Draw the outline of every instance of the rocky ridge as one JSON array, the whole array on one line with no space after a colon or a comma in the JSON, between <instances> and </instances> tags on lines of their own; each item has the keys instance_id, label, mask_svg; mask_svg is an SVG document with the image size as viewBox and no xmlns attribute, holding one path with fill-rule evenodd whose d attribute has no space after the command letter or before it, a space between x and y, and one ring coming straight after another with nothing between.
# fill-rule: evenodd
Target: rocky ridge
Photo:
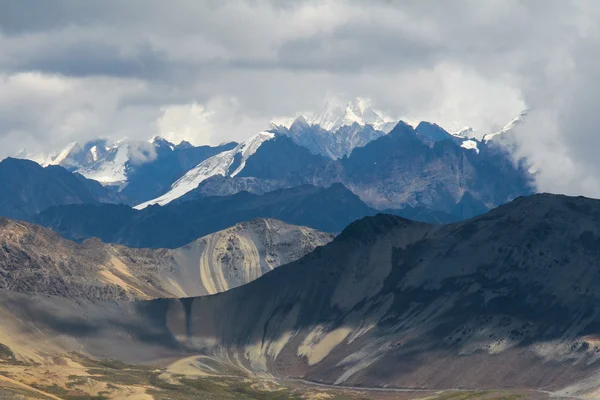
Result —
<instances>
[{"instance_id":1,"label":"rocky ridge","mask_svg":"<svg viewBox=\"0 0 600 400\"><path fill-rule=\"evenodd\" d=\"M178 249L133 249L123 246L106 244L97 239L89 239L80 244L64 239L48 229L22 222L0 218L0 289L54 295L68 298L75 297L105 300L148 299L162 297L188 297L217 293L250 282L277 267L297 259L331 240L333 236L308 228L290 225L271 219L255 219L206 236Z\"/></svg>"}]
</instances>

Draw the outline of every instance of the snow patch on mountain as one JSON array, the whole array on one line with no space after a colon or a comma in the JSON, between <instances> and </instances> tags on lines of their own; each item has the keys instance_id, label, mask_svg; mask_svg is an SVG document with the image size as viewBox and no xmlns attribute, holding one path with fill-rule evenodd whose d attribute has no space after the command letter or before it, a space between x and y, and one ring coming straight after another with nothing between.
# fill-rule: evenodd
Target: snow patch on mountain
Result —
<instances>
[{"instance_id":1,"label":"snow patch on mountain","mask_svg":"<svg viewBox=\"0 0 600 400\"><path fill-rule=\"evenodd\" d=\"M107 139L99 138L83 142L71 142L61 150L50 154L32 156L23 151L19 154L18 158L30 159L37 162L44 167L50 165L59 165L73 172L77 172L89 179L98 180L102 185L124 186L128 180L127 176L131 167L138 166L156 159L158 151L174 151L177 146L161 137L155 136L148 141L130 140L126 138L116 142ZM182 148L188 147L188 143L182 142Z\"/></svg>"},{"instance_id":2,"label":"snow patch on mountain","mask_svg":"<svg viewBox=\"0 0 600 400\"><path fill-rule=\"evenodd\" d=\"M232 177L241 172L245 166L246 162L258 149L263 143L274 138L275 134L268 132L261 132L231 150L225 151L207 159L191 170L173 184L170 191L159 197L133 207L139 210L154 204L165 205L191 191L198 187L200 183L209 178L216 175L227 176L230 168L234 163L236 156L240 156L240 165L228 175Z\"/></svg>"},{"instance_id":3,"label":"snow patch on mountain","mask_svg":"<svg viewBox=\"0 0 600 400\"><path fill-rule=\"evenodd\" d=\"M109 156L100 160L96 159L96 161L84 167L77 170L77 172L89 179L92 179L97 181L104 185L113 185L124 184L127 180L126 167L129 160L129 149L127 144L123 144L109 151Z\"/></svg>"},{"instance_id":4,"label":"snow patch on mountain","mask_svg":"<svg viewBox=\"0 0 600 400\"><path fill-rule=\"evenodd\" d=\"M93 161L97 161L99 157L98 152L98 148L97 146L93 146L90 150L91 156L92 154L92 159Z\"/></svg>"},{"instance_id":5,"label":"snow patch on mountain","mask_svg":"<svg viewBox=\"0 0 600 400\"><path fill-rule=\"evenodd\" d=\"M58 152L53 153L40 157L43 160L32 159L44 167L50 165L59 165L71 171L75 171L98 160L117 145L108 139L99 138L88 141L82 143L78 142L71 142Z\"/></svg>"},{"instance_id":6,"label":"snow patch on mountain","mask_svg":"<svg viewBox=\"0 0 600 400\"><path fill-rule=\"evenodd\" d=\"M466 140L461 143L461 147L466 149L475 150L479 154L478 143L476 140L469 139L467 140Z\"/></svg>"},{"instance_id":7,"label":"snow patch on mountain","mask_svg":"<svg viewBox=\"0 0 600 400\"><path fill-rule=\"evenodd\" d=\"M75 147L77 144L77 142L72 142L67 145L60 153L49 162L50 165L60 165L69 155Z\"/></svg>"},{"instance_id":8,"label":"snow patch on mountain","mask_svg":"<svg viewBox=\"0 0 600 400\"><path fill-rule=\"evenodd\" d=\"M164 205L182 196L197 187L203 181L215 175L225 175L229 167L234 160L235 150L229 150L216 155L204 161L187 173L173 184L171 190L158 198L145 202L134 207L136 209L140 210L154 204Z\"/></svg>"},{"instance_id":9,"label":"snow patch on mountain","mask_svg":"<svg viewBox=\"0 0 600 400\"><path fill-rule=\"evenodd\" d=\"M238 146L236 153L241 153L241 161L240 166L231 174L232 178L242 171L245 166L246 162L250 156L254 154L261 145L266 141L274 138L274 134L270 132L261 132Z\"/></svg>"},{"instance_id":10,"label":"snow patch on mountain","mask_svg":"<svg viewBox=\"0 0 600 400\"><path fill-rule=\"evenodd\" d=\"M487 142L495 139L504 134L512 131L519 125L523 123L528 114L528 110L524 110L516 117L512 120L500 130L494 133L484 135L481 142Z\"/></svg>"},{"instance_id":11,"label":"snow patch on mountain","mask_svg":"<svg viewBox=\"0 0 600 400\"><path fill-rule=\"evenodd\" d=\"M457 131L451 132L449 133L452 135L461 138L473 139L477 137L476 130L471 127L467 126Z\"/></svg>"}]
</instances>

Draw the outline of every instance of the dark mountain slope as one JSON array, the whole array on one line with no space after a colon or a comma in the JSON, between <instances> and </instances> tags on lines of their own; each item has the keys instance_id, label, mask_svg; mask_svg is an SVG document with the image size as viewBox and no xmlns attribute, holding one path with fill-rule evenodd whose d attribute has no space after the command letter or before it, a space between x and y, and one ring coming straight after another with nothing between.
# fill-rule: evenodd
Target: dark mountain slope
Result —
<instances>
[{"instance_id":1,"label":"dark mountain slope","mask_svg":"<svg viewBox=\"0 0 600 400\"><path fill-rule=\"evenodd\" d=\"M436 142L446 140L452 140L453 136L451 135L438 125L433 123L422 121L416 126L415 130L417 134L429 142Z\"/></svg>"},{"instance_id":2,"label":"dark mountain slope","mask_svg":"<svg viewBox=\"0 0 600 400\"><path fill-rule=\"evenodd\" d=\"M311 154L309 150L293 142L289 137L277 134L274 139L264 142L257 150L246 162L245 166L237 176L242 177L252 177L262 179L282 179L291 173L302 170L308 165L324 163L327 160L321 156ZM231 171L236 168L230 168Z\"/></svg>"},{"instance_id":3,"label":"dark mountain slope","mask_svg":"<svg viewBox=\"0 0 600 400\"><path fill-rule=\"evenodd\" d=\"M103 202L108 203L118 203L122 198L95 181L87 179L76 173L72 173L60 166L49 166L45 168L32 161L19 159L8 158L0 162L0 215L17 219L24 219L31 215L38 213L52 206L68 204L97 203Z\"/></svg>"},{"instance_id":4,"label":"dark mountain slope","mask_svg":"<svg viewBox=\"0 0 600 400\"><path fill-rule=\"evenodd\" d=\"M34 222L52 229L68 239L79 241L92 237L97 237L107 242L124 244L132 247L163 247L172 248L181 246L199 237L228 227L237 223L255 218L274 218L289 223L310 227L328 232L339 232L348 224L367 215L373 215L375 211L366 206L359 198L340 184L335 184L328 188L316 187L308 185L274 191L258 196L244 191L231 196L209 197L178 203L172 203L165 206L151 206L139 211L123 206L107 205L97 206L91 205L55 207L40 214L33 218Z\"/></svg>"}]
</instances>

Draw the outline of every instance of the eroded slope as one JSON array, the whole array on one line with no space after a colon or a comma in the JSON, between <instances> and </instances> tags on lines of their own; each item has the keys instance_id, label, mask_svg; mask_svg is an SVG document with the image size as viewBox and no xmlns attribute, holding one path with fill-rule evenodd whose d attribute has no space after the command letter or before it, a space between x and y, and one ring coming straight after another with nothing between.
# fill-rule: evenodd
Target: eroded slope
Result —
<instances>
[{"instance_id":1,"label":"eroded slope","mask_svg":"<svg viewBox=\"0 0 600 400\"><path fill-rule=\"evenodd\" d=\"M31 224L0 218L0 288L17 291L49 294L66 297L85 297L91 299L113 300L146 299L160 297L187 297L216 293L251 281L278 266L295 260L331 240L331 235L303 227L289 225L277 220L259 219L243 223L199 239L179 249L131 249L123 246L106 244L96 239L91 239L79 244L64 239L50 230Z\"/></svg>"}]
</instances>

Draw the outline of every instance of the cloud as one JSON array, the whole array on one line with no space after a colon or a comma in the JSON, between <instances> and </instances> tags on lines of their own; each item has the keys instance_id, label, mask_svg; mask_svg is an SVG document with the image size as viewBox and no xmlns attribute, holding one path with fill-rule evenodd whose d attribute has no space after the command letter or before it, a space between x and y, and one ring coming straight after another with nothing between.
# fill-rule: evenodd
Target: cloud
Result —
<instances>
[{"instance_id":1,"label":"cloud","mask_svg":"<svg viewBox=\"0 0 600 400\"><path fill-rule=\"evenodd\" d=\"M207 111L205 107L196 103L184 104L169 105L161 108L162 114L157 121L157 126L160 136L174 143L178 143L184 141L197 140L206 143L211 143L214 132L214 127L210 119L215 114Z\"/></svg>"},{"instance_id":2,"label":"cloud","mask_svg":"<svg viewBox=\"0 0 600 400\"><path fill-rule=\"evenodd\" d=\"M154 145L148 142L134 141L129 144L128 149L128 158L133 165L139 165L155 160L157 156L156 149Z\"/></svg>"},{"instance_id":3,"label":"cloud","mask_svg":"<svg viewBox=\"0 0 600 400\"><path fill-rule=\"evenodd\" d=\"M600 73L596 66L598 60L596 54L600 40L599 31L589 23L598 17L598 9L585 9L590 13L580 21L577 38L556 53L536 75L529 76L524 82L523 93L526 101L535 106L527 120L517 131L517 156L526 159L539 170L537 182L540 190L575 195L585 195L600 198L600 161L596 152L600 144L600 115L598 111L598 93L600 93Z\"/></svg>"},{"instance_id":4,"label":"cloud","mask_svg":"<svg viewBox=\"0 0 600 400\"><path fill-rule=\"evenodd\" d=\"M517 156L529 158L539 169L539 190L600 195L599 170L595 149L600 142L596 106L599 81L597 63L599 3L592 0L455 0L443 2L431 0L392 1L324 0L273 1L263 0L201 1L115 0L95 1L57 0L50 3L37 0L8 0L3 3L0 24L0 157L24 147L36 151L95 136L146 140L156 134L200 144L244 139L267 127L271 119L317 108L330 93L371 98L374 106L390 116L429 120L451 129L469 125L482 134L497 130L525 107L532 109L531 117L520 129Z\"/></svg>"},{"instance_id":5,"label":"cloud","mask_svg":"<svg viewBox=\"0 0 600 400\"><path fill-rule=\"evenodd\" d=\"M203 105L197 103L183 104L171 104L161 108L162 115L158 119L156 123L159 135L174 143L178 143L184 140L189 142L219 144L229 140L243 140L248 138L249 133L255 133L268 128L272 118L246 114L236 97L216 96Z\"/></svg>"},{"instance_id":6,"label":"cloud","mask_svg":"<svg viewBox=\"0 0 600 400\"><path fill-rule=\"evenodd\" d=\"M157 113L153 109L142 106L123 106L122 101L128 97L142 95L146 88L144 83L130 80L123 81L99 77L83 79L29 72L24 72L11 75L0 75L0 155L9 155L21 149L25 148L33 152L38 152L58 144L63 144L83 138L111 136L119 137L132 136L142 136L148 133L148 119L153 119Z\"/></svg>"}]
</instances>

